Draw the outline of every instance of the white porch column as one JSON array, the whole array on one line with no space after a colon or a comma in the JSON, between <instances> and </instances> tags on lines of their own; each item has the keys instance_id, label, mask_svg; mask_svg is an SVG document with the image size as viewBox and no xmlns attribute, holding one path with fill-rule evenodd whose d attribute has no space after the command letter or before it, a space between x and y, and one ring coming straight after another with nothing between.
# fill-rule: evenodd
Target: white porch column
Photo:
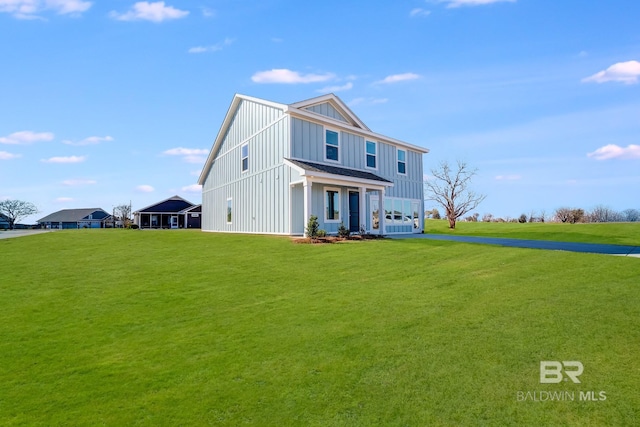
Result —
<instances>
[{"instance_id":1,"label":"white porch column","mask_svg":"<svg viewBox=\"0 0 640 427\"><path fill-rule=\"evenodd\" d=\"M386 214L384 208L385 187L384 189L384 187L380 190L379 195L379 234L384 236L385 232Z\"/></svg>"},{"instance_id":2,"label":"white porch column","mask_svg":"<svg viewBox=\"0 0 640 427\"><path fill-rule=\"evenodd\" d=\"M303 184L304 206L304 219L303 223L304 231L304 237L308 237L307 234L307 225L309 218L311 214L311 204L312 196L311 192L312 188L312 182L305 178Z\"/></svg>"},{"instance_id":3,"label":"white porch column","mask_svg":"<svg viewBox=\"0 0 640 427\"><path fill-rule=\"evenodd\" d=\"M360 187L359 190L359 231L364 228L366 231L366 217L367 213L366 204L366 187Z\"/></svg>"}]
</instances>

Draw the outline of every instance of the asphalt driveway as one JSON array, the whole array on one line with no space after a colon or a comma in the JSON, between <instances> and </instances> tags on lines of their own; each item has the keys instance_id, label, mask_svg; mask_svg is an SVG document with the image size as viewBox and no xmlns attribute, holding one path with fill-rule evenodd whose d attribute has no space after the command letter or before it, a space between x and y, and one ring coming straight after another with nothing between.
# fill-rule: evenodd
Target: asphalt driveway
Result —
<instances>
[{"instance_id":1,"label":"asphalt driveway","mask_svg":"<svg viewBox=\"0 0 640 427\"><path fill-rule=\"evenodd\" d=\"M640 257L640 246L634 246L569 242L564 242L540 240L533 240L506 238L478 237L474 236L458 236L435 234L404 234L402 235L391 235L390 238L413 238L437 240L444 240L469 243L487 244L514 247L565 251L614 255Z\"/></svg>"},{"instance_id":2,"label":"asphalt driveway","mask_svg":"<svg viewBox=\"0 0 640 427\"><path fill-rule=\"evenodd\" d=\"M19 237L50 232L55 230L48 230L40 229L38 230L14 230L0 231L0 239Z\"/></svg>"}]
</instances>

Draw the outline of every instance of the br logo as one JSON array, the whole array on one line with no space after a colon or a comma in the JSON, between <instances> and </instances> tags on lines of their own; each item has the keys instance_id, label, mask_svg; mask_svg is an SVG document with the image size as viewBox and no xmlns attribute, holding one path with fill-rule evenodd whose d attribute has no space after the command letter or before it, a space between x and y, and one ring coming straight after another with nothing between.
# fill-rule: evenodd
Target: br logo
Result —
<instances>
[{"instance_id":1,"label":"br logo","mask_svg":"<svg viewBox=\"0 0 640 427\"><path fill-rule=\"evenodd\" d=\"M540 383L559 383L564 380L566 381L565 375L573 381L573 383L580 383L579 377L583 372L584 368L582 363L578 361L565 361L561 362L557 361L540 361Z\"/></svg>"}]
</instances>

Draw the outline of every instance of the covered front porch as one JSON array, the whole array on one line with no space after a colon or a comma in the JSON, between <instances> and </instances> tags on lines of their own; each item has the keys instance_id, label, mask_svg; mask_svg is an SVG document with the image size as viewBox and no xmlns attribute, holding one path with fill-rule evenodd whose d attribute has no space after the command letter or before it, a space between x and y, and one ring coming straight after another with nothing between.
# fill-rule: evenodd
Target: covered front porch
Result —
<instances>
[{"instance_id":1,"label":"covered front porch","mask_svg":"<svg viewBox=\"0 0 640 427\"><path fill-rule=\"evenodd\" d=\"M320 228L324 230L329 234L336 234L342 224L353 233L369 233L382 235L386 233L385 222L380 220L380 206L384 206L386 188L394 186L392 182L368 172L296 160L286 159L285 163L299 174L300 179L291 183L291 235L306 235L306 224L311 215L317 216Z\"/></svg>"}]
</instances>

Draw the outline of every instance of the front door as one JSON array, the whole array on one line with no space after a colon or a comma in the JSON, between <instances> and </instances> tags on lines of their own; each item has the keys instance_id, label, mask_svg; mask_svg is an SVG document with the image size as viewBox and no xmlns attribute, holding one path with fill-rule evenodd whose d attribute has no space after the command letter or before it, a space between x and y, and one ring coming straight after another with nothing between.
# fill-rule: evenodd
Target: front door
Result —
<instances>
[{"instance_id":1,"label":"front door","mask_svg":"<svg viewBox=\"0 0 640 427\"><path fill-rule=\"evenodd\" d=\"M178 217L176 216L172 216L171 219L171 228L174 229L178 228Z\"/></svg>"},{"instance_id":2,"label":"front door","mask_svg":"<svg viewBox=\"0 0 640 427\"><path fill-rule=\"evenodd\" d=\"M350 232L360 232L359 216L359 212L360 208L359 203L359 192L349 192L349 228Z\"/></svg>"}]
</instances>

